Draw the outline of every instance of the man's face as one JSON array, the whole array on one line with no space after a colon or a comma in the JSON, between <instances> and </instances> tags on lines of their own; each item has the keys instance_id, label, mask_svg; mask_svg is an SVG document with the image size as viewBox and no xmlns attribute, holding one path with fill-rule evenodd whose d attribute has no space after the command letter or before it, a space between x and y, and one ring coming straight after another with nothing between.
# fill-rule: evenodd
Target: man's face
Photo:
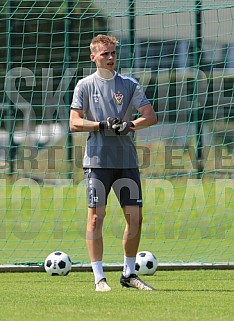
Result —
<instances>
[{"instance_id":1,"label":"man's face","mask_svg":"<svg viewBox=\"0 0 234 321\"><path fill-rule=\"evenodd\" d=\"M95 62L97 68L101 69L105 69L109 71L110 71L113 75L116 64L116 46L114 45L109 45L107 46L100 44L99 45L94 53L91 53L90 57L93 62Z\"/></svg>"}]
</instances>

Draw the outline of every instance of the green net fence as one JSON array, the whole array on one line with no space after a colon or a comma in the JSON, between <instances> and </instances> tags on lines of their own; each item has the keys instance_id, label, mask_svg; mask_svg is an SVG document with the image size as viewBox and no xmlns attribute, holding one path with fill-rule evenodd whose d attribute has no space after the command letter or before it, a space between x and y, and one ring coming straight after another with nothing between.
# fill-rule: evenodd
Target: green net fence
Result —
<instances>
[{"instance_id":1,"label":"green net fence","mask_svg":"<svg viewBox=\"0 0 234 321\"><path fill-rule=\"evenodd\" d=\"M234 228L233 224L234 202L234 111L233 102L234 63L233 1L181 1L143 0L43 1L0 1L0 39L1 43L0 88L1 119L0 134L0 264L20 262L41 262L51 251L60 250L68 253L74 262L89 263L85 242L87 206L82 167L82 159L87 135L83 133L70 134L68 126L69 109L75 85L80 78L91 73L94 67L89 60L89 44L92 37L100 33L115 35L119 40L118 57L118 71L136 78L141 83L157 114L159 122L156 126L137 132L136 141L142 178L144 198L144 219L142 239L139 249L151 251L157 256L159 263L208 262L233 262ZM104 230L105 240L105 250L104 263L122 263L122 237L124 226L124 219L114 194L110 194Z\"/></svg>"}]
</instances>

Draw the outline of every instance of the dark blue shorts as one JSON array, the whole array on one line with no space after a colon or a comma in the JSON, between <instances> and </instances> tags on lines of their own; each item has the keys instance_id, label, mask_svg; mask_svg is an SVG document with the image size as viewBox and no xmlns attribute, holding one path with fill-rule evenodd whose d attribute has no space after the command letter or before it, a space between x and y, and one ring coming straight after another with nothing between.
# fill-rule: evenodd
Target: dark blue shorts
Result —
<instances>
[{"instance_id":1,"label":"dark blue shorts","mask_svg":"<svg viewBox=\"0 0 234 321\"><path fill-rule=\"evenodd\" d=\"M121 206L137 206L142 207L142 192L139 169L137 168L125 169L121 169L85 168L84 171L86 179L86 184L88 200L88 206L94 208L100 206L105 206L107 203L107 199L110 191L112 187Z\"/></svg>"}]
</instances>

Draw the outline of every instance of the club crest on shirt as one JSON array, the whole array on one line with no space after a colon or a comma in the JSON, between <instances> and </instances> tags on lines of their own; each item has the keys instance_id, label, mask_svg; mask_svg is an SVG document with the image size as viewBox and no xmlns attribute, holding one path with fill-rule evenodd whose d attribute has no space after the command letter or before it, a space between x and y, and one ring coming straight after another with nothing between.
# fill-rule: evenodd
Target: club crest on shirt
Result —
<instances>
[{"instance_id":1,"label":"club crest on shirt","mask_svg":"<svg viewBox=\"0 0 234 321\"><path fill-rule=\"evenodd\" d=\"M123 103L123 93L122 95L119 91L118 93L114 93L114 99L117 105L122 105Z\"/></svg>"}]
</instances>

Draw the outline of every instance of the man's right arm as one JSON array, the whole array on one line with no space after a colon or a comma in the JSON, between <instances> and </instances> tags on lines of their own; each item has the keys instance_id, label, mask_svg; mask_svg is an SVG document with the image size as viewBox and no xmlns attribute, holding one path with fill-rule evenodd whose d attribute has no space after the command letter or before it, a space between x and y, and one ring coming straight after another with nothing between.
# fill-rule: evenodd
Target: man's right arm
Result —
<instances>
[{"instance_id":1,"label":"man's right arm","mask_svg":"<svg viewBox=\"0 0 234 321\"><path fill-rule=\"evenodd\" d=\"M70 112L70 131L73 132L85 132L98 131L99 129L99 122L83 119L83 114L84 116L83 110L73 108Z\"/></svg>"},{"instance_id":2,"label":"man's right arm","mask_svg":"<svg viewBox=\"0 0 234 321\"><path fill-rule=\"evenodd\" d=\"M116 127L114 126L117 126L123 122L119 119L115 117L109 117L104 121L100 121L100 122L83 119L84 114L82 109L72 108L71 107L70 116L70 131L73 132L87 132L104 130L110 130L119 135L116 131Z\"/></svg>"}]
</instances>

